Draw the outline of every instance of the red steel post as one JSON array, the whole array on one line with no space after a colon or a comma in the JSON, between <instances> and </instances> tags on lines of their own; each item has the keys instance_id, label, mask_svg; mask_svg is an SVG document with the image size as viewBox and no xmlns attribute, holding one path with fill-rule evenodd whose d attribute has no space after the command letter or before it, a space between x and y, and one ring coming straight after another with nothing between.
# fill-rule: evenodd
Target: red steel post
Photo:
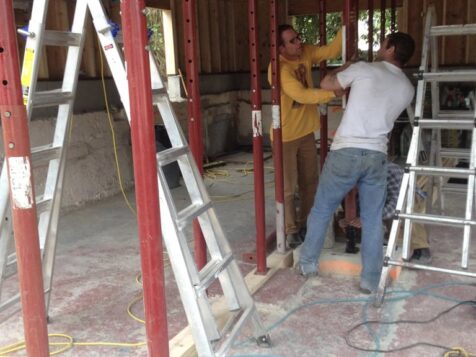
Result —
<instances>
[{"instance_id":1,"label":"red steel post","mask_svg":"<svg viewBox=\"0 0 476 357\"><path fill-rule=\"evenodd\" d=\"M352 59L356 55L358 50L357 43L358 34L357 30L358 8L358 0L345 0L343 13L344 21L346 28L346 51L347 61ZM345 200L345 218L349 221L355 218L357 214L356 197L357 189L355 188L346 195ZM353 20L351 23L351 19Z\"/></svg>"},{"instance_id":2,"label":"red steel post","mask_svg":"<svg viewBox=\"0 0 476 357\"><path fill-rule=\"evenodd\" d=\"M374 13L374 0L368 0L368 5L369 9L368 16L369 14L368 27L368 37L369 41L368 46L368 61L371 62L373 61L373 43L374 37L373 39L374 31L374 19L373 21Z\"/></svg>"},{"instance_id":3,"label":"red steel post","mask_svg":"<svg viewBox=\"0 0 476 357\"><path fill-rule=\"evenodd\" d=\"M271 38L271 60L272 82L271 88L272 94L272 117L273 139L273 156L275 172L275 189L276 211L276 231L277 249L279 253L284 253L286 249L285 241L284 212L284 190L283 167L282 135L280 111L280 83L279 60L277 24L278 8L278 0L270 0L270 6L271 26L270 30Z\"/></svg>"},{"instance_id":4,"label":"red steel post","mask_svg":"<svg viewBox=\"0 0 476 357\"><path fill-rule=\"evenodd\" d=\"M380 35L380 43L383 43L386 33L385 27L386 21L386 11L385 13L386 5L386 0L381 0L380 3L381 22Z\"/></svg>"},{"instance_id":5,"label":"red steel post","mask_svg":"<svg viewBox=\"0 0 476 357\"><path fill-rule=\"evenodd\" d=\"M12 220L15 239L17 262L27 356L33 357L44 357L49 356L48 338L42 269L39 241L33 179L31 171L31 151L26 110L23 103L20 79L19 63L14 12L11 0L0 0L0 113L3 131L4 149L8 172L12 213Z\"/></svg>"},{"instance_id":6,"label":"red steel post","mask_svg":"<svg viewBox=\"0 0 476 357\"><path fill-rule=\"evenodd\" d=\"M262 126L261 84L258 50L258 33L257 0L248 0L249 33L250 62L251 88L251 94L250 92L252 111L253 149L254 169L255 214L256 226L256 251L257 267L256 272L261 274L266 272L266 252L265 229L265 215L264 174L263 145Z\"/></svg>"},{"instance_id":7,"label":"red steel post","mask_svg":"<svg viewBox=\"0 0 476 357\"><path fill-rule=\"evenodd\" d=\"M321 172L328 152L328 109L327 105L319 106L320 114L320 162ZM319 21L320 45L322 46L326 45L326 0L319 0ZM320 77L321 79L325 77L327 70L327 61L325 60L320 62Z\"/></svg>"},{"instance_id":8,"label":"red steel post","mask_svg":"<svg viewBox=\"0 0 476 357\"><path fill-rule=\"evenodd\" d=\"M391 0L391 31L393 34L396 30L396 0Z\"/></svg>"},{"instance_id":9,"label":"red steel post","mask_svg":"<svg viewBox=\"0 0 476 357\"><path fill-rule=\"evenodd\" d=\"M164 274L158 189L155 138L151 88L150 70L144 0L121 0L121 14L123 29L125 56L127 63L127 74L129 87L131 132L138 222L138 231L140 242L141 262L143 281L145 323L149 356L156 356L165 357L169 355L168 342L167 316L165 294Z\"/></svg>"},{"instance_id":10,"label":"red steel post","mask_svg":"<svg viewBox=\"0 0 476 357\"><path fill-rule=\"evenodd\" d=\"M189 133L189 141L192 153L194 157L200 172L203 173L203 147L201 117L200 95L199 86L198 53L197 48L198 39L196 31L196 16L195 18L196 9L195 0L183 0L184 34L186 65L186 69L188 100L188 109L189 121L188 125ZM205 266L207 259L207 255L206 244L199 224L196 218L193 223L193 229L195 240L195 258L197 266L200 269Z\"/></svg>"}]
</instances>

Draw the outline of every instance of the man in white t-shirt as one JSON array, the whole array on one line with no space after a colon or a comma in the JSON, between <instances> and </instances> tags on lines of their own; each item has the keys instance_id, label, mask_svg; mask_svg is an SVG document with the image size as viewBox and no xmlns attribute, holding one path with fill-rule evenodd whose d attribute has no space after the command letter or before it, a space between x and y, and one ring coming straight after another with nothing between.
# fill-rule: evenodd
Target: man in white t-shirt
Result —
<instances>
[{"instance_id":1,"label":"man in white t-shirt","mask_svg":"<svg viewBox=\"0 0 476 357\"><path fill-rule=\"evenodd\" d=\"M367 293L373 292L377 289L382 265L383 255L382 249L383 241L382 209L385 203L387 175L387 136L401 112L411 103L414 93L414 87L401 69L413 54L415 45L410 35L403 33L391 33L383 42L377 54L377 62L371 63L360 62L344 66L337 71L329 73L321 82L321 88L329 90L341 90L351 87L348 103L324 166L312 209L308 219L306 237L300 253L299 270L303 276L316 275L318 260L325 240L326 230L332 216L344 197L354 186L358 187L359 193L360 215L362 226L362 269L360 283L360 290Z\"/></svg>"}]
</instances>

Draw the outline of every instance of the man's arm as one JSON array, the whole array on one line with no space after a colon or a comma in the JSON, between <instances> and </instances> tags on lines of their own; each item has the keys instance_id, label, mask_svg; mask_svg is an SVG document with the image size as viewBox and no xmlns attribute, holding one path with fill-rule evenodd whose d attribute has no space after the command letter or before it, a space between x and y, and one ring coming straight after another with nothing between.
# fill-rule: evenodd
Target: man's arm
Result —
<instances>
[{"instance_id":1,"label":"man's arm","mask_svg":"<svg viewBox=\"0 0 476 357\"><path fill-rule=\"evenodd\" d=\"M324 60L333 59L340 57L342 50L342 28L341 28L334 39L330 44L323 46L315 46L312 55L312 63L317 64Z\"/></svg>"},{"instance_id":2,"label":"man's arm","mask_svg":"<svg viewBox=\"0 0 476 357\"><path fill-rule=\"evenodd\" d=\"M345 90L345 89L340 83L337 78L337 73L343 71L349 67L353 62L349 61L343 65L334 70L331 71L321 80L320 85L321 88L326 90L340 92ZM336 95L338 95L337 92Z\"/></svg>"}]
</instances>

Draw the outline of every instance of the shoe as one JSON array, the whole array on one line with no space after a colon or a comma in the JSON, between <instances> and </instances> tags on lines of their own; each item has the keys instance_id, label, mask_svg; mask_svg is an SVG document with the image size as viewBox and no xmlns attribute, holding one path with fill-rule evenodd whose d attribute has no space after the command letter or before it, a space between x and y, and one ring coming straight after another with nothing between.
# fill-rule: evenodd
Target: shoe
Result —
<instances>
[{"instance_id":1,"label":"shoe","mask_svg":"<svg viewBox=\"0 0 476 357\"><path fill-rule=\"evenodd\" d=\"M369 295L374 293L369 289L363 287L359 287L359 290L362 294Z\"/></svg>"},{"instance_id":2,"label":"shoe","mask_svg":"<svg viewBox=\"0 0 476 357\"><path fill-rule=\"evenodd\" d=\"M431 255L430 250L429 248L422 248L420 249L415 249L411 258L410 259L411 262L418 264L430 264L432 259Z\"/></svg>"},{"instance_id":3,"label":"shoe","mask_svg":"<svg viewBox=\"0 0 476 357\"><path fill-rule=\"evenodd\" d=\"M306 278L317 276L317 271L310 272L306 272L301 265L297 265L296 269L299 275L300 275Z\"/></svg>"},{"instance_id":4,"label":"shoe","mask_svg":"<svg viewBox=\"0 0 476 357\"><path fill-rule=\"evenodd\" d=\"M368 295L376 293L377 289L378 288L371 288L367 282L365 281L361 281L359 285L359 291L364 294Z\"/></svg>"},{"instance_id":5,"label":"shoe","mask_svg":"<svg viewBox=\"0 0 476 357\"><path fill-rule=\"evenodd\" d=\"M294 249L303 243L303 241L300 236L299 233L291 233L286 235L286 244L288 248L293 249Z\"/></svg>"},{"instance_id":6,"label":"shoe","mask_svg":"<svg viewBox=\"0 0 476 357\"><path fill-rule=\"evenodd\" d=\"M307 227L302 227L299 231L299 233L298 233L302 241L304 241L306 236L307 231Z\"/></svg>"}]
</instances>

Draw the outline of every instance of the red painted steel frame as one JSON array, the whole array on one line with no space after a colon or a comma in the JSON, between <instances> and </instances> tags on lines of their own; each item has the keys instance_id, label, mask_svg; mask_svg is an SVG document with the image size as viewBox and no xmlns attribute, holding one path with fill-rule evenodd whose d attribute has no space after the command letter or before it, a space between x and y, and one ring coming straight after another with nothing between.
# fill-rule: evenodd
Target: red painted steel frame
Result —
<instances>
[{"instance_id":1,"label":"red painted steel frame","mask_svg":"<svg viewBox=\"0 0 476 357\"><path fill-rule=\"evenodd\" d=\"M184 39L185 47L187 87L188 96L189 134L189 142L194 158L201 173L203 173L203 145L202 136L201 113L199 84L198 57L197 45L198 41L196 30L195 5L195 0L183 0L184 30ZM207 255L206 244L199 224L196 218L193 223L193 229L195 240L195 258L197 266L200 269L205 266L207 259Z\"/></svg>"},{"instance_id":2,"label":"red painted steel frame","mask_svg":"<svg viewBox=\"0 0 476 357\"><path fill-rule=\"evenodd\" d=\"M14 13L11 0L0 0L0 113L3 131L5 158L7 164L10 186L10 193L12 205L12 220L15 240L23 319L27 355L31 357L40 357L49 356L48 338L42 269L37 223L37 218L33 180L31 173L31 152L26 109L23 104L20 80L19 59L16 36ZM15 197L12 188L15 184L17 193L20 189L27 200L27 204L16 203ZM10 160L20 160L21 170L15 169L14 164L10 165Z\"/></svg>"},{"instance_id":3,"label":"red painted steel frame","mask_svg":"<svg viewBox=\"0 0 476 357\"><path fill-rule=\"evenodd\" d=\"M381 0L380 10L381 14L381 19L380 38L380 43L384 43L383 42L385 38L385 30L386 16L385 12L386 6L386 0Z\"/></svg>"},{"instance_id":4,"label":"red painted steel frame","mask_svg":"<svg viewBox=\"0 0 476 357\"><path fill-rule=\"evenodd\" d=\"M368 48L368 61L371 62L373 61L373 45L374 23L373 19L374 15L374 0L368 0L369 13L368 30L368 37L369 41Z\"/></svg>"},{"instance_id":5,"label":"red painted steel frame","mask_svg":"<svg viewBox=\"0 0 476 357\"><path fill-rule=\"evenodd\" d=\"M283 167L282 136L281 119L275 121L273 117L273 154L275 173L275 189L276 211L276 218L277 224L276 231L278 252L285 252L285 243L283 238L281 242L280 237L284 237L284 190ZM279 57L277 31L278 0L270 0L270 6L271 26L270 30L271 38L271 59L272 81L271 89L272 93L272 105L280 108L280 86Z\"/></svg>"},{"instance_id":6,"label":"red painted steel frame","mask_svg":"<svg viewBox=\"0 0 476 357\"><path fill-rule=\"evenodd\" d=\"M391 31L393 34L396 30L396 0L391 0Z\"/></svg>"},{"instance_id":7,"label":"red painted steel frame","mask_svg":"<svg viewBox=\"0 0 476 357\"><path fill-rule=\"evenodd\" d=\"M320 118L320 166L322 170L328 151L328 116L327 111L324 115L321 111ZM326 44L326 0L319 0L319 11L320 45L322 46ZM324 78L326 74L327 65L327 61L325 60L320 62L320 79Z\"/></svg>"},{"instance_id":8,"label":"red painted steel frame","mask_svg":"<svg viewBox=\"0 0 476 357\"><path fill-rule=\"evenodd\" d=\"M266 273L266 252L265 229L265 215L264 174L263 145L262 128L261 111L262 107L261 102L261 79L259 66L258 45L258 35L257 0L248 0L249 36L250 59L251 89L252 120L253 142L254 176L255 208L256 230L256 243L257 273Z\"/></svg>"},{"instance_id":9,"label":"red painted steel frame","mask_svg":"<svg viewBox=\"0 0 476 357\"><path fill-rule=\"evenodd\" d=\"M346 60L350 60L354 55L357 55L357 39L358 35L357 30L358 8L358 0L345 0L343 13L344 23L346 26L347 35L346 37L347 41L346 46ZM345 217L347 220L351 220L355 218L357 214L356 197L357 189L355 188L350 191L345 198ZM353 23L350 22L351 17L353 19Z\"/></svg>"},{"instance_id":10,"label":"red painted steel frame","mask_svg":"<svg viewBox=\"0 0 476 357\"><path fill-rule=\"evenodd\" d=\"M169 355L168 344L167 313L166 309L160 216L158 197L158 188L155 139L151 89L150 69L146 29L145 6L144 0L121 0L121 14L123 27L125 56L127 62L130 104L132 148L135 180L138 224L138 232L140 241L141 261L144 297L145 323L149 356L156 356L165 357Z\"/></svg>"}]
</instances>

